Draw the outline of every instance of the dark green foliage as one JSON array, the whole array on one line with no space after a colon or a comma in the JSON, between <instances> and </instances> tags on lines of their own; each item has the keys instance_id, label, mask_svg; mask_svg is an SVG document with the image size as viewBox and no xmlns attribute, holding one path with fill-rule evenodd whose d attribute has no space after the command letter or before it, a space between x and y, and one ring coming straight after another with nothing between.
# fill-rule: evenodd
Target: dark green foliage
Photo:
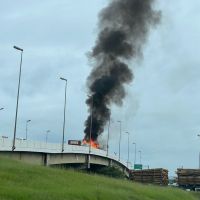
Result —
<instances>
[{"instance_id":1,"label":"dark green foliage","mask_svg":"<svg viewBox=\"0 0 200 200\"><path fill-rule=\"evenodd\" d=\"M124 173L117 168L113 167L103 167L101 168L100 168L96 170L96 173L107 176L114 178L125 178L125 177Z\"/></svg>"}]
</instances>

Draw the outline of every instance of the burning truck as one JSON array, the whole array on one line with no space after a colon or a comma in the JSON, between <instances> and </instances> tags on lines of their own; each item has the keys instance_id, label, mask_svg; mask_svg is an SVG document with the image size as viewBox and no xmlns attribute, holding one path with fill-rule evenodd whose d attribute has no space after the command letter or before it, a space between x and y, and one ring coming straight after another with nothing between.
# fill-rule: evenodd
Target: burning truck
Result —
<instances>
[{"instance_id":1,"label":"burning truck","mask_svg":"<svg viewBox=\"0 0 200 200\"><path fill-rule=\"evenodd\" d=\"M97 149L101 149L99 143L95 142L96 141L91 140L91 142L87 142L86 140L68 140L68 145L84 146L90 146L91 144L91 147Z\"/></svg>"}]
</instances>

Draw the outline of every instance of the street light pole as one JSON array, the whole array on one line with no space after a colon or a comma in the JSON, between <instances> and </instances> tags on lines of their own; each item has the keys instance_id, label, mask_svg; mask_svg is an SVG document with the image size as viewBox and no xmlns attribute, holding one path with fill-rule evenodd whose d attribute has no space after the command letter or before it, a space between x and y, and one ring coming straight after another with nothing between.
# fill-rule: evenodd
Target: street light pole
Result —
<instances>
[{"instance_id":1,"label":"street light pole","mask_svg":"<svg viewBox=\"0 0 200 200\"><path fill-rule=\"evenodd\" d=\"M32 121L31 120L27 120L26 123L26 140L27 142L28 129L28 123Z\"/></svg>"},{"instance_id":2,"label":"street light pole","mask_svg":"<svg viewBox=\"0 0 200 200\"><path fill-rule=\"evenodd\" d=\"M90 124L90 135L89 148L88 162L88 170L90 167L90 160L91 146L91 140L92 130L93 116L93 95L91 96L92 98L92 103L91 112L90 117L91 115Z\"/></svg>"},{"instance_id":3,"label":"street light pole","mask_svg":"<svg viewBox=\"0 0 200 200\"><path fill-rule=\"evenodd\" d=\"M121 140L121 121L118 121L118 122L120 125L120 130L119 143L119 162L120 160L120 154Z\"/></svg>"},{"instance_id":4,"label":"street light pole","mask_svg":"<svg viewBox=\"0 0 200 200\"><path fill-rule=\"evenodd\" d=\"M48 135L50 131L51 130L47 130L46 133L46 143L47 145Z\"/></svg>"},{"instance_id":5,"label":"street light pole","mask_svg":"<svg viewBox=\"0 0 200 200\"><path fill-rule=\"evenodd\" d=\"M200 168L200 151L199 153L199 170Z\"/></svg>"},{"instance_id":6,"label":"street light pole","mask_svg":"<svg viewBox=\"0 0 200 200\"><path fill-rule=\"evenodd\" d=\"M129 137L130 133L129 132L125 132L128 134L128 154L127 167L128 169L129 157Z\"/></svg>"},{"instance_id":7,"label":"street light pole","mask_svg":"<svg viewBox=\"0 0 200 200\"><path fill-rule=\"evenodd\" d=\"M64 108L64 115L63 126L63 130L62 145L62 152L64 152L64 143L65 129L65 120L66 106L66 98L67 84L67 79L61 77L60 79L64 81L65 81L65 93Z\"/></svg>"},{"instance_id":8,"label":"street light pole","mask_svg":"<svg viewBox=\"0 0 200 200\"><path fill-rule=\"evenodd\" d=\"M199 170L200 168L200 151L199 153ZM196 135L199 137L200 137L200 134Z\"/></svg>"},{"instance_id":9,"label":"street light pole","mask_svg":"<svg viewBox=\"0 0 200 200\"><path fill-rule=\"evenodd\" d=\"M14 133L13 140L12 151L14 151L16 147L15 146L16 134L17 122L18 110L19 94L20 90L21 74L22 63L23 49L20 48L16 46L13 47L13 48L20 51L21 53L20 68L19 73L18 88L17 96L16 111L15 118Z\"/></svg>"},{"instance_id":10,"label":"street light pole","mask_svg":"<svg viewBox=\"0 0 200 200\"><path fill-rule=\"evenodd\" d=\"M108 125L108 129L107 142L107 155L108 157L109 146L109 142L110 128L110 115L109 117Z\"/></svg>"},{"instance_id":11,"label":"street light pole","mask_svg":"<svg viewBox=\"0 0 200 200\"><path fill-rule=\"evenodd\" d=\"M142 164L141 161L141 151L142 150L138 151L140 155L140 164Z\"/></svg>"},{"instance_id":12,"label":"street light pole","mask_svg":"<svg viewBox=\"0 0 200 200\"><path fill-rule=\"evenodd\" d=\"M92 130L93 116L93 94L92 96L92 101L91 114L90 127L90 140L89 151L89 155L91 152L91 140Z\"/></svg>"},{"instance_id":13,"label":"street light pole","mask_svg":"<svg viewBox=\"0 0 200 200\"><path fill-rule=\"evenodd\" d=\"M134 165L135 165L137 160L136 159L136 155L137 157L136 153L137 149L136 151L137 147L136 149L136 143L132 143L135 145L135 150L134 154L135 152L134 159Z\"/></svg>"}]
</instances>

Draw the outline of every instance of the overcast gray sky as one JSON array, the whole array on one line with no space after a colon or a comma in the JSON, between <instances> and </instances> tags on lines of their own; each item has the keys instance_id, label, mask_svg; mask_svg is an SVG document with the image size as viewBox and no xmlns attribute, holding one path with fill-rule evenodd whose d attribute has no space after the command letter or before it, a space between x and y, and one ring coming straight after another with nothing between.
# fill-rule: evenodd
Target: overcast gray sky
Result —
<instances>
[{"instance_id":1,"label":"overcast gray sky","mask_svg":"<svg viewBox=\"0 0 200 200\"><path fill-rule=\"evenodd\" d=\"M84 122L87 116L87 109L85 102L87 94L86 79L90 72L91 68L86 55L94 44L98 32L97 25L99 11L108 4L109 0L38 0L30 1L20 0L16 1L10 0L5 1L0 0L0 24L1 28L0 35L0 106L5 108L0 114L0 135L5 135L12 139L13 135L20 53L12 48L16 45L22 47L24 51L17 134L18 137L25 137L25 123L27 119L31 119L28 138L32 140L44 141L46 130L51 130L49 142L60 142L62 135L64 92L64 83L59 79L60 75L68 79L67 100L66 139L83 139ZM200 27L199 23L200 17L200 2L196 0L167 0L157 0L156 7L162 11L162 22L156 29L151 31L148 41L144 49L142 58L130 63L134 71L135 77L134 82L126 87L128 95L124 101L124 105L119 108L113 105L112 112L111 137L110 146L111 152L118 152L119 125L116 121L121 120L123 133L122 142L122 158L127 159L127 138L126 131L131 132L130 141L131 161L134 161L134 147L133 142L137 142L137 148L142 151L142 163L151 167L163 167L170 170L170 174L174 174L175 169L180 166L198 168L198 153L200 149L200 140L197 136L200 131L200 70L199 66L200 62L199 50L200 42Z\"/></svg>"}]
</instances>

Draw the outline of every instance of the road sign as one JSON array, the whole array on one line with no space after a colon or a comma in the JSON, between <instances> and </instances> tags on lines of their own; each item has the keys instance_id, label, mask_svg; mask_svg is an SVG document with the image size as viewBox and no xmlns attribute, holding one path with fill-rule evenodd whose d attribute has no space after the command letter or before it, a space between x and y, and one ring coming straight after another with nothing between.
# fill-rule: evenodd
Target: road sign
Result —
<instances>
[{"instance_id":1,"label":"road sign","mask_svg":"<svg viewBox=\"0 0 200 200\"><path fill-rule=\"evenodd\" d=\"M134 169L137 170L142 170L143 167L142 164L134 164Z\"/></svg>"}]
</instances>

